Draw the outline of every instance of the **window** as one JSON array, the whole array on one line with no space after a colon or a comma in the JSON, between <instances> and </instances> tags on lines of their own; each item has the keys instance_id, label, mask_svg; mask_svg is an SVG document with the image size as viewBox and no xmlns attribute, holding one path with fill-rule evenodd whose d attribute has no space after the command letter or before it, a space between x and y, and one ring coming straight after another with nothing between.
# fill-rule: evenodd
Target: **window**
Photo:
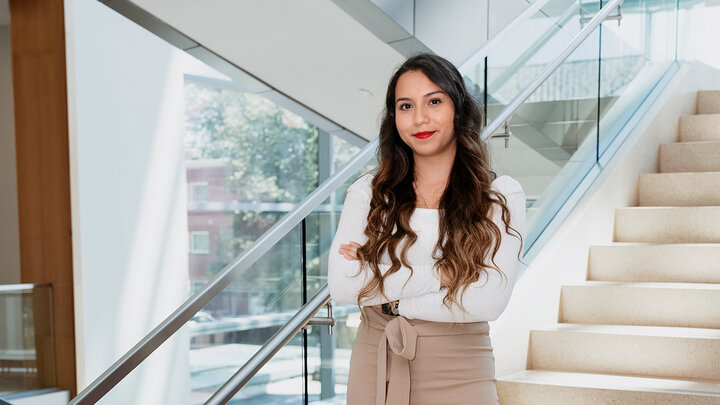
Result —
<instances>
[{"instance_id":1,"label":"window","mask_svg":"<svg viewBox=\"0 0 720 405\"><path fill-rule=\"evenodd\" d=\"M189 195L190 201L208 201L208 182L194 182L189 184Z\"/></svg>"},{"instance_id":2,"label":"window","mask_svg":"<svg viewBox=\"0 0 720 405\"><path fill-rule=\"evenodd\" d=\"M190 234L190 242L191 244L190 249L190 253L195 254L209 254L210 247L209 244L209 231L192 231Z\"/></svg>"}]
</instances>

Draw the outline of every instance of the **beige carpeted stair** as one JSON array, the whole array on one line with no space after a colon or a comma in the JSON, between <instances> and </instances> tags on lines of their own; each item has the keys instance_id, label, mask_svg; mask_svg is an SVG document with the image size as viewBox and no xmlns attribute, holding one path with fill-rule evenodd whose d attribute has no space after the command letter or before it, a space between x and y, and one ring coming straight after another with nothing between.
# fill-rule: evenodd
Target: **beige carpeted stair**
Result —
<instances>
[{"instance_id":1,"label":"beige carpeted stair","mask_svg":"<svg viewBox=\"0 0 720 405\"><path fill-rule=\"evenodd\" d=\"M639 207L617 208L615 218L615 235L613 243L590 248L586 283L562 286L558 324L530 331L527 370L499 379L497 385L501 404L720 404L720 91L698 92L698 114L680 118L680 142L659 146L660 173L642 174L638 181Z\"/></svg>"}]
</instances>

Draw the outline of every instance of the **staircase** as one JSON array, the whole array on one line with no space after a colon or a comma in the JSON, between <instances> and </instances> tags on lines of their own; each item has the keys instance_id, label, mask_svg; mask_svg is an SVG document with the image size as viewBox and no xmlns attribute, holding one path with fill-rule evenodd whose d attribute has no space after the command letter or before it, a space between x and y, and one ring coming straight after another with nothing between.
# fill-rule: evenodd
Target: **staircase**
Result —
<instances>
[{"instance_id":1,"label":"staircase","mask_svg":"<svg viewBox=\"0 0 720 405\"><path fill-rule=\"evenodd\" d=\"M590 246L587 281L578 285L564 285L561 290L558 324L530 331L527 370L497 380L500 404L720 404L720 91L698 92L697 115L680 117L680 142L659 146L659 173L643 174L638 179L638 207L617 208L614 241L608 245Z\"/></svg>"}]
</instances>

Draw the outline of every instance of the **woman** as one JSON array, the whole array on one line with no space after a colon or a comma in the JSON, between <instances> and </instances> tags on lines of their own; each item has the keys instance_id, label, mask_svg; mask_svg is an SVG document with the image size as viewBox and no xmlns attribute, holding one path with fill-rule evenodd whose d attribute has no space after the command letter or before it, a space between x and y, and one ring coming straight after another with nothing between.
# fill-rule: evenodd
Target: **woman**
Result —
<instances>
[{"instance_id":1,"label":"woman","mask_svg":"<svg viewBox=\"0 0 720 405\"><path fill-rule=\"evenodd\" d=\"M348 405L379 404L496 404L498 400L495 386L494 365L488 322L497 319L508 303L518 270L525 223L525 194L519 183L508 175L497 177L490 169L486 145L479 140L483 120L479 106L469 94L457 69L448 60L429 54L420 54L409 59L399 67L389 82L380 132L377 173L363 175L349 187L330 256L328 281L332 298L338 302L362 305L362 319L351 355L347 397Z\"/></svg>"}]
</instances>

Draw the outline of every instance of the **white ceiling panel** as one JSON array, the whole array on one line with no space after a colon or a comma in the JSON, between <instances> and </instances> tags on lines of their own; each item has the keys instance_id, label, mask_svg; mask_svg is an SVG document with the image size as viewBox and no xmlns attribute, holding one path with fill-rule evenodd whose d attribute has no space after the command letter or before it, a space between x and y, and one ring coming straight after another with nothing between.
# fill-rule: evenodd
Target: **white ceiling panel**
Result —
<instances>
[{"instance_id":1,"label":"white ceiling panel","mask_svg":"<svg viewBox=\"0 0 720 405\"><path fill-rule=\"evenodd\" d=\"M371 139L377 135L387 82L394 68L405 60L399 53L376 37L329 0L298 1L294 0L259 1L255 0L211 0L199 2L195 0L132 0L136 4L199 43L294 99L366 139Z\"/></svg>"}]
</instances>

